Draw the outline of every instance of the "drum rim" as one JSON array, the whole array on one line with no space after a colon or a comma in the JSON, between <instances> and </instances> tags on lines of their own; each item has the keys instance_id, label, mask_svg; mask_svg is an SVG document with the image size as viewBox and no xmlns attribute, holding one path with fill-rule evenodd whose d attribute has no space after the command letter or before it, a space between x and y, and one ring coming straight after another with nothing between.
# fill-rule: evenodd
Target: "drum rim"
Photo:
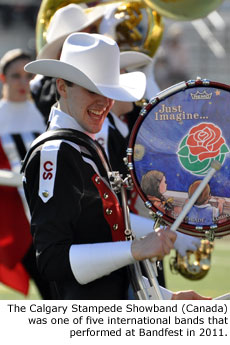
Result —
<instances>
[{"instance_id":1,"label":"drum rim","mask_svg":"<svg viewBox=\"0 0 230 345\"><path fill-rule=\"evenodd\" d=\"M169 88L161 92L151 99L147 105L142 108L136 121L131 132L128 144L127 151L127 158L128 168L134 185L138 193L148 209L152 211L156 214L158 212L162 213L162 218L164 222L170 226L175 220L175 219L163 213L156 208L148 199L145 194L141 189L134 168L134 146L138 131L142 123L151 110L161 101L167 97L171 96L181 91L189 88L200 87L213 87L225 90L230 92L230 85L205 79L198 78L195 80L191 80L177 84L173 85ZM178 231L190 235L198 237L203 237L207 232L211 232L214 237L219 237L226 236L230 234L230 219L227 221L222 223L221 226L217 225L211 226L198 226L192 225L182 222L180 226L178 227Z\"/></svg>"}]
</instances>

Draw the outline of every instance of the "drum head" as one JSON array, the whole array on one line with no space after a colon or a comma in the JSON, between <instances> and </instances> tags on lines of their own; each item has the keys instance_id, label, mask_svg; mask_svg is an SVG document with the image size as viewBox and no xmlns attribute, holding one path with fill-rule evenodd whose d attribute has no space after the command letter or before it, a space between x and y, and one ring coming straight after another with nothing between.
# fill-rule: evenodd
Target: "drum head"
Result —
<instances>
[{"instance_id":1,"label":"drum head","mask_svg":"<svg viewBox=\"0 0 230 345\"><path fill-rule=\"evenodd\" d=\"M178 230L184 233L196 236L203 237L208 234L214 236L223 236L230 233L230 92L230 86L205 80L195 80L197 81L182 82L160 93L142 110L132 131L128 147L128 166L133 180L138 192L148 208L161 217L167 224L172 224L180 213L183 207L206 175L213 160L221 162L221 169L215 173L181 224Z\"/></svg>"}]
</instances>

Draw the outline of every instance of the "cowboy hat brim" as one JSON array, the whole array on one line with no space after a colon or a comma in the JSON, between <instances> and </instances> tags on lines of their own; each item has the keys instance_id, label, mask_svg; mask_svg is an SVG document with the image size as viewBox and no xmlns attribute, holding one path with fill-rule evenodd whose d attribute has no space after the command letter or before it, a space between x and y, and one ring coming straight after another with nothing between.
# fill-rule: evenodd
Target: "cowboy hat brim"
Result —
<instances>
[{"instance_id":1,"label":"cowboy hat brim","mask_svg":"<svg viewBox=\"0 0 230 345\"><path fill-rule=\"evenodd\" d=\"M120 68L129 70L130 69L134 69L142 67L147 65L151 63L153 59L146 54L140 52L130 51L125 51L120 53Z\"/></svg>"},{"instance_id":2,"label":"cowboy hat brim","mask_svg":"<svg viewBox=\"0 0 230 345\"><path fill-rule=\"evenodd\" d=\"M120 101L134 102L140 100L143 96L145 91L146 85L146 78L143 72L133 72L129 73L121 74L119 80L119 84L106 85L104 84L98 84L94 82L84 73L72 65L59 60L45 59L43 60L38 60L28 63L25 67L25 71L35 74L39 74L50 77L59 78L69 81L91 91L109 98Z\"/></svg>"}]
</instances>

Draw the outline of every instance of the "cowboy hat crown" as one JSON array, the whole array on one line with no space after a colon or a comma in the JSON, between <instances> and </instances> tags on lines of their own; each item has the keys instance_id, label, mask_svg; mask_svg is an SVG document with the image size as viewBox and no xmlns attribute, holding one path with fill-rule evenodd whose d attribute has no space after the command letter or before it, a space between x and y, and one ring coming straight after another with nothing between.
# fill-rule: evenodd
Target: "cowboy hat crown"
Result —
<instances>
[{"instance_id":1,"label":"cowboy hat crown","mask_svg":"<svg viewBox=\"0 0 230 345\"><path fill-rule=\"evenodd\" d=\"M71 35L67 41L65 41L60 59L60 61L66 62L80 70L96 83L101 84L115 85L119 83L120 68L118 56L119 56L119 49L116 43L108 37L97 34L90 35L86 34L81 36L84 37L84 40L79 40L79 36ZM92 62L94 60L98 62L96 69ZM77 60L76 57L76 52L77 54Z\"/></svg>"}]
</instances>

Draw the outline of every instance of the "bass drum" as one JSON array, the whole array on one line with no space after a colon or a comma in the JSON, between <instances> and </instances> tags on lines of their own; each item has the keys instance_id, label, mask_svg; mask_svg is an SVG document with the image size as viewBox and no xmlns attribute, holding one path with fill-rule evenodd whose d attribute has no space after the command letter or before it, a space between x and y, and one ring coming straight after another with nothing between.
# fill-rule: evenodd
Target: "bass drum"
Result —
<instances>
[{"instance_id":1,"label":"bass drum","mask_svg":"<svg viewBox=\"0 0 230 345\"><path fill-rule=\"evenodd\" d=\"M195 236L213 238L230 234L230 86L206 80L197 79L177 84L161 92L151 99L147 106L142 109L132 131L129 142L127 152L128 167L135 186L146 207L153 212L167 224L172 224L209 170L213 160L220 161L221 169L216 172L182 222L178 230L183 233Z\"/></svg>"}]
</instances>

